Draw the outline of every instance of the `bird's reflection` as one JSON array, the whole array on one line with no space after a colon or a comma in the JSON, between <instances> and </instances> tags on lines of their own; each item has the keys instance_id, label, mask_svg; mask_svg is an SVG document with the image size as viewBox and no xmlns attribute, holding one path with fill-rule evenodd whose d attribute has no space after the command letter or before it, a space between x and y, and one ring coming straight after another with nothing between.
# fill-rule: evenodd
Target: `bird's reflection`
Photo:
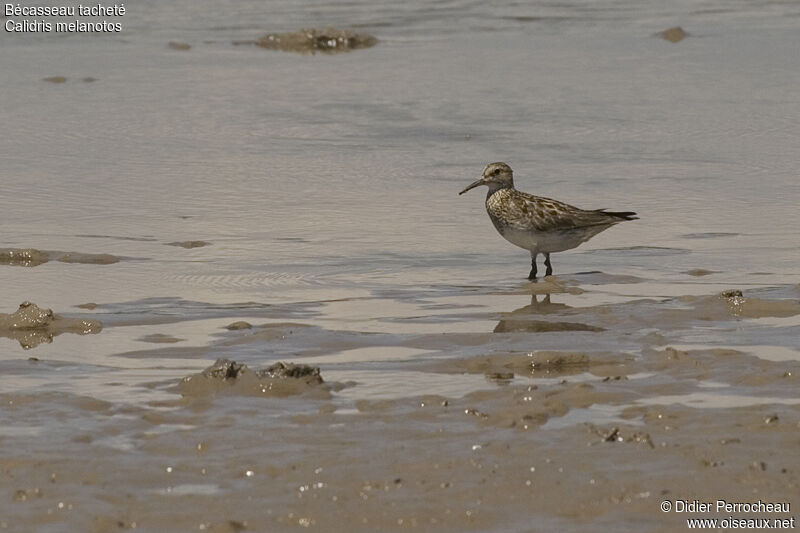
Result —
<instances>
[{"instance_id":1,"label":"bird's reflection","mask_svg":"<svg viewBox=\"0 0 800 533\"><path fill-rule=\"evenodd\" d=\"M569 331L586 331L593 332L604 331L604 328L577 322L566 322L538 319L543 315L557 315L568 314L573 308L565 304L552 302L550 293L540 294L532 294L530 304L506 314L493 330L495 333L514 332L546 332Z\"/></svg>"}]
</instances>

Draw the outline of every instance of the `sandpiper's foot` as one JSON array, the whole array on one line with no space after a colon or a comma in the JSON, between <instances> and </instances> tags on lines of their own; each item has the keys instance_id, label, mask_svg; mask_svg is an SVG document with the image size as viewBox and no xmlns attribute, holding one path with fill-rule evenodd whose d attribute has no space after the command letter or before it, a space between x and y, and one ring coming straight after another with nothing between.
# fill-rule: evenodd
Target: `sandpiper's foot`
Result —
<instances>
[{"instance_id":1,"label":"sandpiper's foot","mask_svg":"<svg viewBox=\"0 0 800 533\"><path fill-rule=\"evenodd\" d=\"M546 267L546 271L545 276L551 276L553 272L552 267L550 261L550 254L546 252L545 257L545 261L544 263Z\"/></svg>"},{"instance_id":2,"label":"sandpiper's foot","mask_svg":"<svg viewBox=\"0 0 800 533\"><path fill-rule=\"evenodd\" d=\"M531 264L532 268L529 274L528 279L531 280L535 280L537 275L537 269L536 260L537 259L533 258Z\"/></svg>"}]
</instances>

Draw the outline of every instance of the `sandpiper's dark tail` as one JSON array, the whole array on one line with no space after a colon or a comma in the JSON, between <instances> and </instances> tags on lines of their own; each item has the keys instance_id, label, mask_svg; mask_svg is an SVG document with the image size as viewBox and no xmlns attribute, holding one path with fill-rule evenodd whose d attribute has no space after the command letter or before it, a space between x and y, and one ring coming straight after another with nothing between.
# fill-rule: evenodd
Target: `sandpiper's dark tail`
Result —
<instances>
[{"instance_id":1,"label":"sandpiper's dark tail","mask_svg":"<svg viewBox=\"0 0 800 533\"><path fill-rule=\"evenodd\" d=\"M608 215L625 220L634 220L639 219L635 212L611 212L603 210L599 210L604 214Z\"/></svg>"}]
</instances>

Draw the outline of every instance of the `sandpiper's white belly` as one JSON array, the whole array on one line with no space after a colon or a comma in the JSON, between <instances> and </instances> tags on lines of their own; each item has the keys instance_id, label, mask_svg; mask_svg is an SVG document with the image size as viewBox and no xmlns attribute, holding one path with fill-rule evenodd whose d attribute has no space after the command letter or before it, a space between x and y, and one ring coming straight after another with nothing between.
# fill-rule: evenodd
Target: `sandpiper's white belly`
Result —
<instances>
[{"instance_id":1,"label":"sandpiper's white belly","mask_svg":"<svg viewBox=\"0 0 800 533\"><path fill-rule=\"evenodd\" d=\"M508 241L517 246L530 251L539 252L551 252L562 251L578 245L565 246L565 242L556 238L552 235L545 234L532 231L519 230L508 227L498 227L498 232Z\"/></svg>"},{"instance_id":2,"label":"sandpiper's white belly","mask_svg":"<svg viewBox=\"0 0 800 533\"><path fill-rule=\"evenodd\" d=\"M495 224L498 231L504 238L513 244L534 253L556 253L574 248L610 226L602 225L543 232L538 232L534 230L520 230L500 224Z\"/></svg>"}]
</instances>

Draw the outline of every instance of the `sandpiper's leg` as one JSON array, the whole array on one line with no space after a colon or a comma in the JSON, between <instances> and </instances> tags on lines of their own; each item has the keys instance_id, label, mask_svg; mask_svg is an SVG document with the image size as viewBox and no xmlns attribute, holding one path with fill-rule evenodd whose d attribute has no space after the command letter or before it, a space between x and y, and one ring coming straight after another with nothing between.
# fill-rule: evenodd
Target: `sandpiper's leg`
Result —
<instances>
[{"instance_id":1,"label":"sandpiper's leg","mask_svg":"<svg viewBox=\"0 0 800 533\"><path fill-rule=\"evenodd\" d=\"M550 261L550 254L548 253L544 253L545 259L544 263L546 267L546 271L545 276L549 276L552 275L553 270Z\"/></svg>"},{"instance_id":2,"label":"sandpiper's leg","mask_svg":"<svg viewBox=\"0 0 800 533\"><path fill-rule=\"evenodd\" d=\"M529 280L532 280L536 279L537 274L537 270L536 259L538 254L531 253L531 264L532 268L528 277Z\"/></svg>"}]
</instances>

